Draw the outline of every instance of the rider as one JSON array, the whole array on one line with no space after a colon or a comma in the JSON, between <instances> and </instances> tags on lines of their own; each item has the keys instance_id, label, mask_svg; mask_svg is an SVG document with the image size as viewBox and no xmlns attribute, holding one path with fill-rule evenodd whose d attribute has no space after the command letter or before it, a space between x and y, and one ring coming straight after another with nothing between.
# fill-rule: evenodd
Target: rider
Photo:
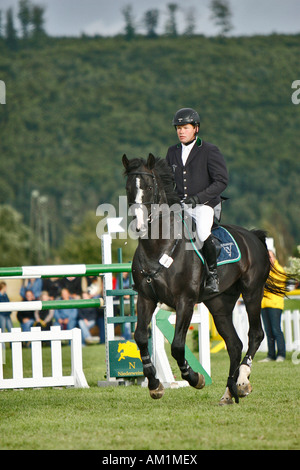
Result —
<instances>
[{"instance_id":1,"label":"rider","mask_svg":"<svg viewBox=\"0 0 300 470\"><path fill-rule=\"evenodd\" d=\"M177 190L184 204L189 205L187 211L196 222L197 235L203 244L203 251L209 270L209 275L206 284L206 293L214 294L219 292L219 281L217 273L217 258L215 242L211 232L214 219L214 208L220 207L221 200L220 196L227 186L228 180L228 175L225 161L223 156L215 145L204 141L198 137L200 122L199 114L192 108L182 108L176 112L172 122L176 130L180 143L172 146L168 149L166 159L173 171Z\"/></svg>"}]
</instances>

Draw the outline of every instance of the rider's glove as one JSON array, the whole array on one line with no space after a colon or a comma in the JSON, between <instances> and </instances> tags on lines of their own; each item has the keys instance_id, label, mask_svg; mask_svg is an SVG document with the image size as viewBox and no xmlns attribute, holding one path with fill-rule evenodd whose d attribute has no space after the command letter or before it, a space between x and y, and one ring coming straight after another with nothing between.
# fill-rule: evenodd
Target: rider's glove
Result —
<instances>
[{"instance_id":1,"label":"rider's glove","mask_svg":"<svg viewBox=\"0 0 300 470\"><path fill-rule=\"evenodd\" d=\"M184 201L185 204L187 205L191 205L193 209L198 203L199 205L199 200L198 196L194 195L196 196L187 197Z\"/></svg>"}]
</instances>

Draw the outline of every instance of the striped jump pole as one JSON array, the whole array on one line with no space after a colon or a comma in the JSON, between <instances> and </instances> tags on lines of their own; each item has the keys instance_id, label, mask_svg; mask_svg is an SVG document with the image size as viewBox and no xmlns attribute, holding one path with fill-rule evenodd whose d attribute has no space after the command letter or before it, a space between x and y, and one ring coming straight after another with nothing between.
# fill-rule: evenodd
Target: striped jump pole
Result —
<instances>
[{"instance_id":1,"label":"striped jump pole","mask_svg":"<svg viewBox=\"0 0 300 470\"><path fill-rule=\"evenodd\" d=\"M65 300L41 301L34 301L6 302L0 302L0 312L15 311L39 311L43 310L56 309L86 308L96 307L97 308L103 306L103 301L99 298L95 298L91 299Z\"/></svg>"},{"instance_id":2,"label":"striped jump pole","mask_svg":"<svg viewBox=\"0 0 300 470\"><path fill-rule=\"evenodd\" d=\"M131 272L131 263L111 263L107 264L92 264L88 265L84 264L57 265L41 266L6 267L0 267L0 278L39 278L62 277L67 277L72 276L76 277L91 276L97 276L108 273L114 273Z\"/></svg>"}]
</instances>

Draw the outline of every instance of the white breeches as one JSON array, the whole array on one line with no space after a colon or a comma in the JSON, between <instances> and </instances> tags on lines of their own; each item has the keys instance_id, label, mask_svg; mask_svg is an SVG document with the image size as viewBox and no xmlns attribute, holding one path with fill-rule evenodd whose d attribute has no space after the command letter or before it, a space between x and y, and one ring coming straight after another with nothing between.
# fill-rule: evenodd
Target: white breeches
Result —
<instances>
[{"instance_id":1,"label":"white breeches","mask_svg":"<svg viewBox=\"0 0 300 470\"><path fill-rule=\"evenodd\" d=\"M211 231L214 219L214 209L206 205L200 204L193 208L189 208L185 204L185 209L188 214L195 220L197 234L201 242L204 242L208 238L211 233Z\"/></svg>"}]
</instances>

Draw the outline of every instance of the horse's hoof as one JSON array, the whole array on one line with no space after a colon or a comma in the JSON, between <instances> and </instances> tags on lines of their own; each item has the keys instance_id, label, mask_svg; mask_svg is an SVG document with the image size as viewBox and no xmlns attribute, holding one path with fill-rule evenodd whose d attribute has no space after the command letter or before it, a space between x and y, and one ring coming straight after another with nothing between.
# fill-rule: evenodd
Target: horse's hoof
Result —
<instances>
[{"instance_id":1,"label":"horse's hoof","mask_svg":"<svg viewBox=\"0 0 300 470\"><path fill-rule=\"evenodd\" d=\"M161 399L164 394L164 388L162 384L160 382L159 385L156 389L152 390L149 390L149 391L151 398L156 399Z\"/></svg>"},{"instance_id":2,"label":"horse's hoof","mask_svg":"<svg viewBox=\"0 0 300 470\"><path fill-rule=\"evenodd\" d=\"M233 402L232 398L228 397L222 397L219 403L219 406L230 405L234 404L234 400Z\"/></svg>"},{"instance_id":3,"label":"horse's hoof","mask_svg":"<svg viewBox=\"0 0 300 470\"><path fill-rule=\"evenodd\" d=\"M235 404L234 403L233 399L232 401L232 396L230 392L228 387L227 386L224 394L221 399L219 403L220 406L229 405Z\"/></svg>"},{"instance_id":4,"label":"horse's hoof","mask_svg":"<svg viewBox=\"0 0 300 470\"><path fill-rule=\"evenodd\" d=\"M199 373L198 374L198 382L196 386L193 388L200 389L204 388L205 384L205 379L204 375L203 375Z\"/></svg>"},{"instance_id":5,"label":"horse's hoof","mask_svg":"<svg viewBox=\"0 0 300 470\"><path fill-rule=\"evenodd\" d=\"M252 392L252 387L249 381L248 383L245 383L239 384L237 386L238 391L238 395L241 399L242 398L248 395Z\"/></svg>"}]
</instances>

